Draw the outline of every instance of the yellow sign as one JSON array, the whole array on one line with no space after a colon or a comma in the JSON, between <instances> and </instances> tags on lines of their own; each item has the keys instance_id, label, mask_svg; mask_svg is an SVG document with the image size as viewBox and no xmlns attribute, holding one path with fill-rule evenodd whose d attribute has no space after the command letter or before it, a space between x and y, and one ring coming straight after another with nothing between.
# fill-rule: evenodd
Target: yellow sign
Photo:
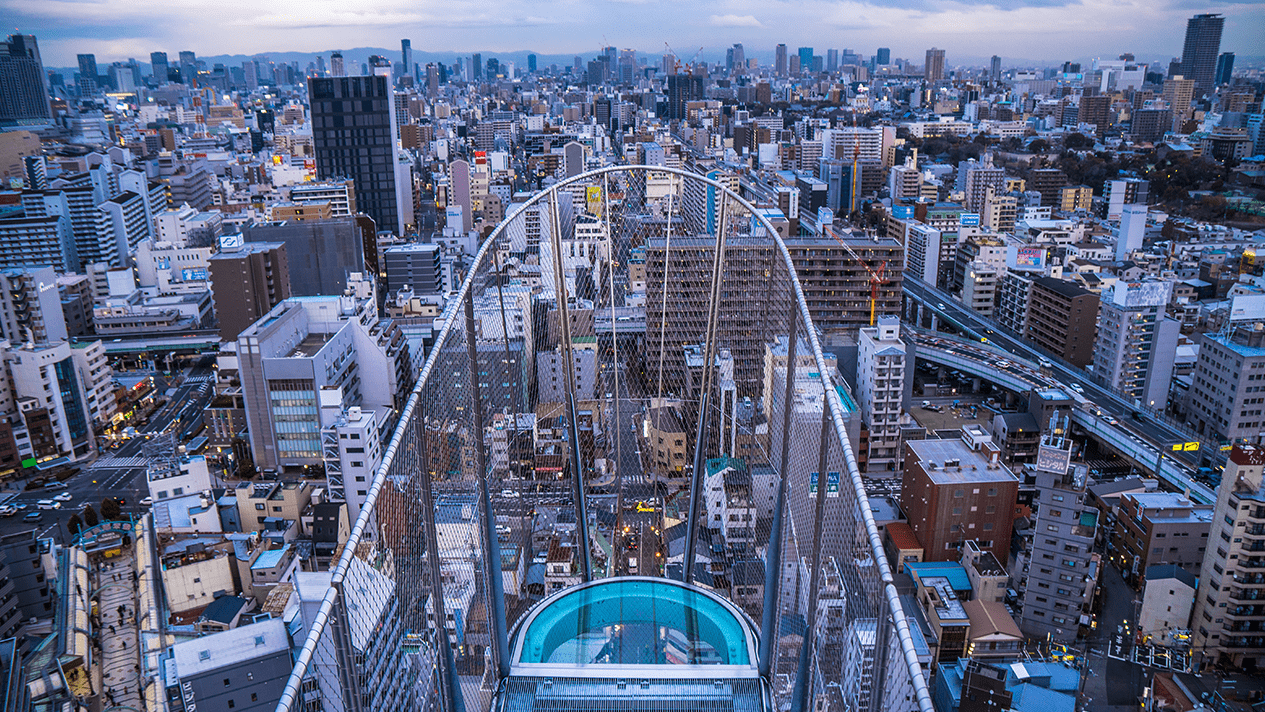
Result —
<instances>
[{"instance_id":1,"label":"yellow sign","mask_svg":"<svg viewBox=\"0 0 1265 712\"><path fill-rule=\"evenodd\" d=\"M602 188L599 186L590 186L586 188L586 200L587 208L590 213L602 218Z\"/></svg>"},{"instance_id":2,"label":"yellow sign","mask_svg":"<svg viewBox=\"0 0 1265 712\"><path fill-rule=\"evenodd\" d=\"M1200 448L1200 444L1197 440L1196 442L1176 443L1171 446L1172 451L1198 451Z\"/></svg>"},{"instance_id":3,"label":"yellow sign","mask_svg":"<svg viewBox=\"0 0 1265 712\"><path fill-rule=\"evenodd\" d=\"M1231 445L1223 445L1221 446L1220 447L1220 451L1228 451L1232 450L1233 446Z\"/></svg>"}]
</instances>

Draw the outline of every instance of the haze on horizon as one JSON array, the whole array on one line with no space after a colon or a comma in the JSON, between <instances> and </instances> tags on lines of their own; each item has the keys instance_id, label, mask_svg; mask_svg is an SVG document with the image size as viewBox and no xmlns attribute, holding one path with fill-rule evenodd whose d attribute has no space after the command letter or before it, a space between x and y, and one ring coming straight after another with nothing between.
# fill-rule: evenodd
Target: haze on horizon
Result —
<instances>
[{"instance_id":1,"label":"haze on horizon","mask_svg":"<svg viewBox=\"0 0 1265 712\"><path fill-rule=\"evenodd\" d=\"M1251 1L1202 3L1197 0L1011 0L1001 10L995 0L945 2L928 0L724 0L681 4L670 0L505 0L496 4L471 0L357 0L355 10L344 0L279 0L263 5L245 0L223 0L213 3L185 0L0 0L0 12L10 18L10 28L37 35L46 66L74 66L77 53L94 53L100 63L136 58L146 61L150 52L192 50L201 55L319 52L355 47L398 48L400 38L411 38L415 51L460 52L532 51L544 54L578 54L588 58L604 45L630 47L655 56L668 43L683 57L692 56L700 47L717 48L740 42L763 63L778 42L790 47L849 48L867 57L879 46L890 47L894 56L920 61L929 46L947 49L947 59L996 55L1052 62L1132 52L1140 58L1180 56L1186 18L1200 12L1219 12L1227 16L1221 50L1246 55L1265 55L1265 3Z\"/></svg>"}]
</instances>

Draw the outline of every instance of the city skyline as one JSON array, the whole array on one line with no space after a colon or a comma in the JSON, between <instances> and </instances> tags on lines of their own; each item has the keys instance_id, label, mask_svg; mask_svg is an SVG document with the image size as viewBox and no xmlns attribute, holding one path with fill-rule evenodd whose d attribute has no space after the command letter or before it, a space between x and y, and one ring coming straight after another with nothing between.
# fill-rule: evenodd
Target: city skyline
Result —
<instances>
[{"instance_id":1,"label":"city skyline","mask_svg":"<svg viewBox=\"0 0 1265 712\"><path fill-rule=\"evenodd\" d=\"M664 51L664 42L688 57L702 44L706 58L736 41L749 46L748 54L767 64L776 45L851 48L867 57L878 46L891 47L893 56L918 60L929 46L947 49L947 63L994 54L1035 62L1051 62L1130 53L1143 57L1180 57L1189 6L1176 2L1163 5L1086 0L1076 4L1052 0L1029 0L1005 11L986 3L898 5L888 0L864 2L810 2L779 5L776 12L748 0L674 7L672 28L664 34L659 0L642 0L583 3L562 1L549 5L510 2L494 14L472 3L409 7L377 1L350 13L332 3L318 2L258 15L255 6L228 0L213 15L198 7L109 2L90 4L0 0L17 30L39 36L46 66L71 67L79 53L92 53L105 62L148 56L154 49L190 49L201 54L326 53L343 46L397 48L400 37L410 37L418 54L484 52L589 55L605 45L634 48L652 55ZM1199 9L1227 15L1222 48L1248 59L1258 45L1253 40L1265 26L1265 7L1224 2ZM991 44L980 45L979 37L993 37ZM575 40L588 36L592 47Z\"/></svg>"}]
</instances>

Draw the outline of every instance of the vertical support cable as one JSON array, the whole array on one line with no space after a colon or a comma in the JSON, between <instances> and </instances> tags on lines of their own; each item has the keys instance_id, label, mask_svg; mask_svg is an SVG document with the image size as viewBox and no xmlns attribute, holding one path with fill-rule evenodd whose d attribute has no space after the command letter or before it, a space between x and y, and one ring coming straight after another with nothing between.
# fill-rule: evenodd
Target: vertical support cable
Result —
<instances>
[{"instance_id":1,"label":"vertical support cable","mask_svg":"<svg viewBox=\"0 0 1265 712\"><path fill-rule=\"evenodd\" d=\"M618 349L617 321L615 311L614 255L613 228L610 218L609 193L609 176L603 174L603 212L602 219L606 225L606 243L608 274L607 292L610 303L610 320L611 328L613 385L611 409L613 423L609 426L615 433L615 455L613 459L616 476L615 483L618 496L616 502L618 516L622 516L623 506L622 502L624 475L621 460L622 452L622 423L620 419L620 385L619 372L621 365ZM615 547L612 539L612 554L607 566L609 576L615 575L618 558L614 554Z\"/></svg>"},{"instance_id":2,"label":"vertical support cable","mask_svg":"<svg viewBox=\"0 0 1265 712\"><path fill-rule=\"evenodd\" d=\"M477 467L477 477L482 517L482 532L485 576L487 580L486 590L490 600L488 605L498 680L507 677L509 672L507 629L499 540L495 531L495 518L491 506L482 406L479 369L473 309L473 292L467 294L464 305L465 315L467 352L470 364L472 416Z\"/></svg>"},{"instance_id":3,"label":"vertical support cable","mask_svg":"<svg viewBox=\"0 0 1265 712\"><path fill-rule=\"evenodd\" d=\"M567 399L568 437L570 454L570 462L573 473L573 491L577 522L577 547L580 551L582 570L585 582L593 581L587 514L578 428L578 410L576 400L576 385L575 360L572 345L565 277L562 254L561 229L556 190L550 192L551 224L551 241L553 252L555 291L555 300L558 306L561 337L561 356L565 364L564 371Z\"/></svg>"},{"instance_id":4,"label":"vertical support cable","mask_svg":"<svg viewBox=\"0 0 1265 712\"><path fill-rule=\"evenodd\" d=\"M446 607L444 598L441 565L438 548L438 534L436 525L432 481L426 445L425 408L419 405L419 412L415 418L415 436L420 466L421 494L424 532L431 585L430 595L435 618L435 636L436 654L440 680L440 697L443 702L442 708L446 712L464 712L464 700L459 685L446 623Z\"/></svg>"},{"instance_id":5,"label":"vertical support cable","mask_svg":"<svg viewBox=\"0 0 1265 712\"><path fill-rule=\"evenodd\" d=\"M335 612L328 621L334 638L335 655L345 704L347 712L360 712L363 708L363 694L360 683L359 667L356 663L349 632L350 624L342 580L334 580L330 585L338 591L335 600Z\"/></svg>"},{"instance_id":6,"label":"vertical support cable","mask_svg":"<svg viewBox=\"0 0 1265 712\"><path fill-rule=\"evenodd\" d=\"M815 646L815 630L821 571L822 532L827 491L827 470L832 420L828 402L823 401L822 428L820 435L819 464L812 551L813 565L810 576L809 601L806 619L807 623L796 676L791 708L793 712L803 712L808 709L812 683L808 678L811 646Z\"/></svg>"},{"instance_id":7,"label":"vertical support cable","mask_svg":"<svg viewBox=\"0 0 1265 712\"><path fill-rule=\"evenodd\" d=\"M711 292L702 365L702 384L697 415L698 419L691 479L690 506L685 542L683 582L692 584L698 525L699 510L701 506L703 482L703 471L706 466L707 432L706 427L710 395L715 367L716 329L725 263L727 208L727 196L722 194L718 212L719 216L713 264Z\"/></svg>"},{"instance_id":8,"label":"vertical support cable","mask_svg":"<svg viewBox=\"0 0 1265 712\"><path fill-rule=\"evenodd\" d=\"M783 440L778 471L780 478L770 538L766 555L765 574L759 664L760 674L766 678L770 677L774 644L776 640L779 615L779 595L780 569L782 561L783 512L785 505L789 459L790 426L793 401L797 352L797 330L798 309L791 309L788 327L788 342L786 388L784 397Z\"/></svg>"}]
</instances>

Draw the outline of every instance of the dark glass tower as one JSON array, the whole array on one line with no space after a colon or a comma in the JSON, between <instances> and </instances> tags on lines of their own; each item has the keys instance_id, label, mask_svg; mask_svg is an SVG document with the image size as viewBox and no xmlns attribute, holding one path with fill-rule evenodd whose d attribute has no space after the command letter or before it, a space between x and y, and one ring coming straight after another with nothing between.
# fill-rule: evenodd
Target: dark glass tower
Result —
<instances>
[{"instance_id":1,"label":"dark glass tower","mask_svg":"<svg viewBox=\"0 0 1265 712\"><path fill-rule=\"evenodd\" d=\"M1218 14L1209 13L1196 15L1188 20L1181 63L1181 73L1185 78L1194 80L1196 89L1201 92L1208 92L1213 89L1223 27L1225 18Z\"/></svg>"},{"instance_id":2,"label":"dark glass tower","mask_svg":"<svg viewBox=\"0 0 1265 712\"><path fill-rule=\"evenodd\" d=\"M43 68L35 36L15 34L8 37L7 41L0 43L0 125L14 125L44 123L52 118L48 97L47 77Z\"/></svg>"},{"instance_id":3,"label":"dark glass tower","mask_svg":"<svg viewBox=\"0 0 1265 712\"><path fill-rule=\"evenodd\" d=\"M380 229L396 229L398 210L394 167L396 158L392 132L391 114L392 92L389 78L381 75L331 78L309 78L309 92L317 170L321 179L350 178L354 181L358 209L372 217Z\"/></svg>"}]
</instances>

